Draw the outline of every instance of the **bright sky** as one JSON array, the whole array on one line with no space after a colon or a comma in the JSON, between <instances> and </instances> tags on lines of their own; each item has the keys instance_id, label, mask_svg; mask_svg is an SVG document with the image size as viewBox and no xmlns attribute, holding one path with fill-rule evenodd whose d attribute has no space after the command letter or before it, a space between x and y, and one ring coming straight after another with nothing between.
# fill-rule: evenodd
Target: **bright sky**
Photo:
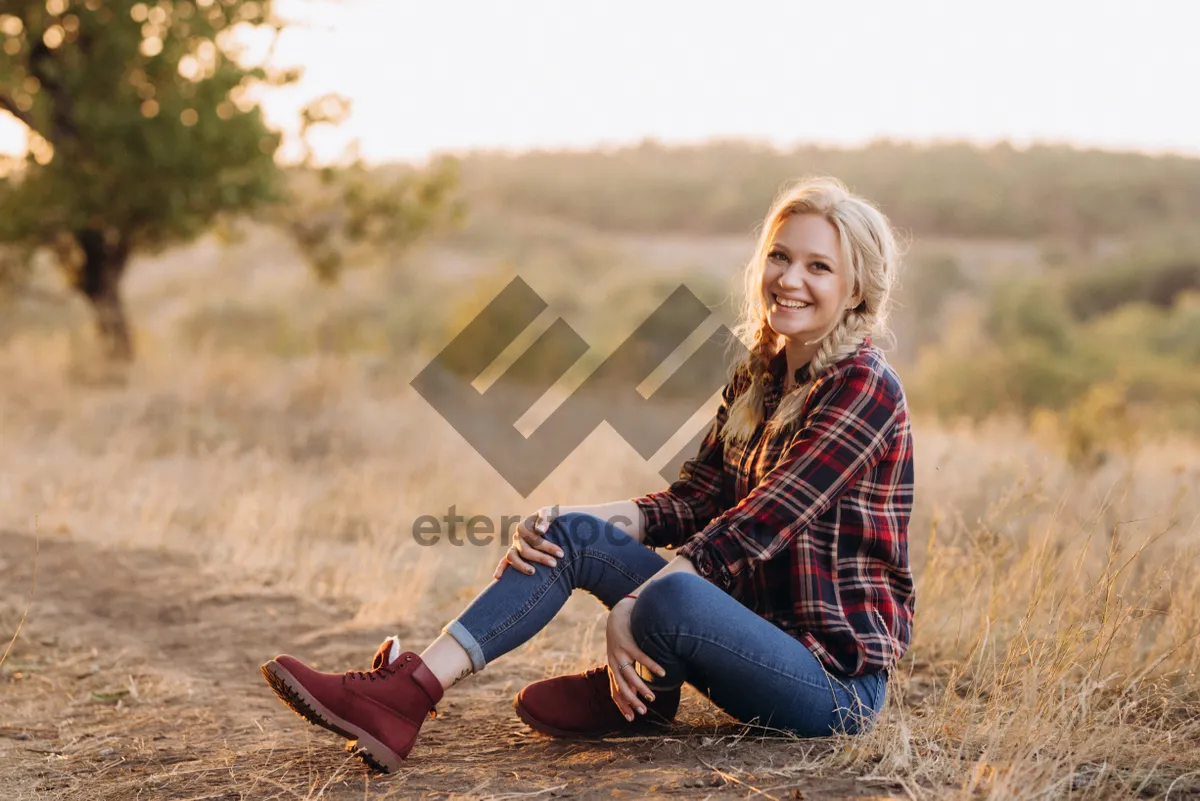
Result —
<instances>
[{"instance_id":1,"label":"bright sky","mask_svg":"<svg viewBox=\"0 0 1200 801\"><path fill-rule=\"evenodd\" d=\"M742 136L783 144L811 141L857 144L879 136L921 140L963 138L979 141L1049 141L1200 155L1200 119L1195 98L1200 79L1200 2L1162 0L1136 5L1124 0L1006 0L1000 2L742 0L737 3L541 0L428 2L419 0L277 0L279 11L306 24L281 36L276 61L306 67L303 83L266 99L267 116L277 125L286 125L305 98L333 90L351 97L354 112L341 131L318 142L328 156L355 137L369 161L422 158L432 152L473 148L585 147L627 143L651 136L667 142L692 142L715 136ZM19 149L22 138L15 123L0 128L0 149Z\"/></svg>"}]
</instances>

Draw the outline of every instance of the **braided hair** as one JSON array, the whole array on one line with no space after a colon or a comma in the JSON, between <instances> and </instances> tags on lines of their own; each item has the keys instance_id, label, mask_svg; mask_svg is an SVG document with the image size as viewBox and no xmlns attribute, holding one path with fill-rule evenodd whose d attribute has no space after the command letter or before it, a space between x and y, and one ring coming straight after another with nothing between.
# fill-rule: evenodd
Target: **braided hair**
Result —
<instances>
[{"instance_id":1,"label":"braided hair","mask_svg":"<svg viewBox=\"0 0 1200 801\"><path fill-rule=\"evenodd\" d=\"M830 222L838 232L844 263L849 265L852 296L862 300L853 308L846 311L834 327L819 339L816 352L808 364L807 381L785 394L769 425L773 428L782 428L797 423L810 388L833 369L836 364L855 353L867 337L886 336L890 298L900 259L900 248L890 222L874 204L851 193L842 182L827 176L808 177L786 188L775 200L762 225L755 253L743 272L744 296L734 344L750 340L748 357L731 365L729 382L736 396L729 407L728 419L720 435L745 442L765 418L764 389L771 361L784 347L786 340L769 326L762 282L766 261L777 231L794 214L817 213Z\"/></svg>"}]
</instances>

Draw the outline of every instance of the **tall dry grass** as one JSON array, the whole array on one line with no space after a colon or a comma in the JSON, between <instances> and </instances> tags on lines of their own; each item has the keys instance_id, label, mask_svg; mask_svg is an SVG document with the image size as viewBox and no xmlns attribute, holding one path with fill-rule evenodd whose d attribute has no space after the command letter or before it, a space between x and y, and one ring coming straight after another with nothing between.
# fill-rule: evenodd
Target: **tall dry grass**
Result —
<instances>
[{"instance_id":1,"label":"tall dry grass","mask_svg":"<svg viewBox=\"0 0 1200 801\"><path fill-rule=\"evenodd\" d=\"M263 352L185 345L174 317L142 330L143 359L116 380L88 369L79 338L52 327L15 335L0 345L0 527L32 529L111 544L188 549L240 580L277 589L354 599L360 609L352 624L444 622L484 584L502 549L416 544L411 527L420 514L519 515L544 504L593 502L631 497L662 487L662 479L611 430L599 429L528 499L516 494L407 384L428 356L312 352L282 360ZM915 434L919 486L909 545L918 581L916 639L897 672L885 715L875 730L828 751L797 743L795 762L761 768L782 776L846 770L899 782L914 796L1057 797L1180 796L1200 792L1200 567L1200 445L1148 436L1136 452L1114 455L1097 470L1071 468L1053 442L1008 424L950 431L917 421ZM599 653L604 632L599 607L581 598L526 654L553 670L587 664ZM161 283L134 293L134 308L148 319L169 294ZM182 308L204 302L198 292Z\"/></svg>"}]
</instances>

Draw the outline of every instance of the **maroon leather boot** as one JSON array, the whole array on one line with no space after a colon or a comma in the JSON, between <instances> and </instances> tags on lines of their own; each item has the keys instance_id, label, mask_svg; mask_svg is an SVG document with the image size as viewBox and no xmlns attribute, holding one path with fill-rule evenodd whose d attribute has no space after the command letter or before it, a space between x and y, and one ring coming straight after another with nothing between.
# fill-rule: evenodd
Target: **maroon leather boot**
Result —
<instances>
[{"instance_id":1,"label":"maroon leather boot","mask_svg":"<svg viewBox=\"0 0 1200 801\"><path fill-rule=\"evenodd\" d=\"M262 673L273 690L286 705L306 720L357 742L355 754L374 770L393 773L411 750L425 717L436 717L436 705L444 695L441 684L416 653L403 652L387 665L382 658L376 660L377 667L370 671L350 671L342 674L317 672L290 655L280 655L262 666Z\"/></svg>"},{"instance_id":2,"label":"maroon leather boot","mask_svg":"<svg viewBox=\"0 0 1200 801\"><path fill-rule=\"evenodd\" d=\"M672 724L680 701L680 689L656 691L654 702L643 702L647 712L643 715L636 713L633 722L627 721L611 697L608 666L601 666L582 673L551 678L532 683L521 690L514 699L514 707L517 714L527 725L539 732L553 736L591 738L617 734L639 734L659 732Z\"/></svg>"}]
</instances>

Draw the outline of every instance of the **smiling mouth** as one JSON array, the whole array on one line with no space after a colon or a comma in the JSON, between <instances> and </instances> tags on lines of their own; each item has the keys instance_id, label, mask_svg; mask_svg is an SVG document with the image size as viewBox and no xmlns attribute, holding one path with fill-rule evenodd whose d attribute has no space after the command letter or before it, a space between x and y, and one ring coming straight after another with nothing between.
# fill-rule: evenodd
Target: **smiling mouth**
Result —
<instances>
[{"instance_id":1,"label":"smiling mouth","mask_svg":"<svg viewBox=\"0 0 1200 801\"><path fill-rule=\"evenodd\" d=\"M772 298L777 307L790 310L801 310L809 307L811 304L806 302L781 298L772 292Z\"/></svg>"}]
</instances>

